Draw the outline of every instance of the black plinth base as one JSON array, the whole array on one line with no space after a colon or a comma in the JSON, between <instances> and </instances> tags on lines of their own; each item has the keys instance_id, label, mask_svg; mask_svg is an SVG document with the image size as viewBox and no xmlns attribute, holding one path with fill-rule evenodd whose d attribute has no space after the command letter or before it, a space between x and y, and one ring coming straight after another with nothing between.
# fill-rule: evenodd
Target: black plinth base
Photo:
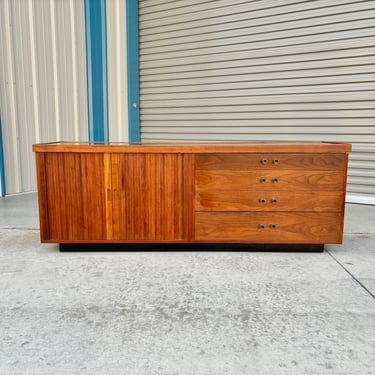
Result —
<instances>
[{"instance_id":1,"label":"black plinth base","mask_svg":"<svg viewBox=\"0 0 375 375\"><path fill-rule=\"evenodd\" d=\"M210 244L207 243L203 244L196 243L192 244L166 243L131 243L113 244L81 243L67 244L59 244L61 252L84 251L88 251L92 252L99 251L252 251L265 252L269 251L274 252L324 252L324 244L216 244L218 243Z\"/></svg>"}]
</instances>

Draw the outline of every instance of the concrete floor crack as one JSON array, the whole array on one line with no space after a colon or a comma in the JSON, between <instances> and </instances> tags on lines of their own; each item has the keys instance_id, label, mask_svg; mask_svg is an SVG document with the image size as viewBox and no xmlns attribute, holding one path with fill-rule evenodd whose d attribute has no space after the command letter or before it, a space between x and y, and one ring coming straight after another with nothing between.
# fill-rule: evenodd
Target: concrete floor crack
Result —
<instances>
[{"instance_id":1,"label":"concrete floor crack","mask_svg":"<svg viewBox=\"0 0 375 375\"><path fill-rule=\"evenodd\" d=\"M355 281L374 299L375 299L375 295L358 279L342 264L326 249L325 250L333 260L341 266L352 278Z\"/></svg>"}]
</instances>

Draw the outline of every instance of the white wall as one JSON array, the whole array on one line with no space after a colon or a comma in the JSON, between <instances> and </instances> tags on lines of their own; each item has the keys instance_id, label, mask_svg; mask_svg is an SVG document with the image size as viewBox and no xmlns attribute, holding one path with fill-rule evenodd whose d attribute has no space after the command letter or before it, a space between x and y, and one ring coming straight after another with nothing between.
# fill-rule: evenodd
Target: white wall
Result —
<instances>
[{"instance_id":1,"label":"white wall","mask_svg":"<svg viewBox=\"0 0 375 375\"><path fill-rule=\"evenodd\" d=\"M127 80L127 67L126 44L126 0L106 0L107 24L107 54L108 76L108 100L109 122L109 137L111 142L128 142L128 137Z\"/></svg>"}]
</instances>

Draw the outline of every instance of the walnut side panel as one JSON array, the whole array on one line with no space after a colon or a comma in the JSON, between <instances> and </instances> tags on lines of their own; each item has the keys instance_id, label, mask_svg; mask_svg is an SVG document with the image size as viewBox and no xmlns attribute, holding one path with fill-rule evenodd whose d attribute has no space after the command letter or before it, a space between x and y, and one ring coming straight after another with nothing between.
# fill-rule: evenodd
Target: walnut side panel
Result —
<instances>
[{"instance_id":1,"label":"walnut side panel","mask_svg":"<svg viewBox=\"0 0 375 375\"><path fill-rule=\"evenodd\" d=\"M36 162L37 183L38 195L39 218L40 228L40 238L42 242L50 239L49 232L48 208L47 201L47 186L45 164L45 154L38 152L35 154Z\"/></svg>"},{"instance_id":2,"label":"walnut side panel","mask_svg":"<svg viewBox=\"0 0 375 375\"><path fill-rule=\"evenodd\" d=\"M343 208L342 213L341 226L342 230L341 232L340 243L344 242L343 241L344 231L345 209L346 197L347 181L348 169L349 155L347 154L345 154L345 159L344 178L343 197L342 202L342 206Z\"/></svg>"}]
</instances>

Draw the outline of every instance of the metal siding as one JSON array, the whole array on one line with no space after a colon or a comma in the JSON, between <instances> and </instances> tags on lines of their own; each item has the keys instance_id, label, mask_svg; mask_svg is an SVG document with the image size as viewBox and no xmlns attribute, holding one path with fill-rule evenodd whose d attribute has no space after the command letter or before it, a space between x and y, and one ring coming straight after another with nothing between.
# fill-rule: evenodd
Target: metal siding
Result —
<instances>
[{"instance_id":1,"label":"metal siding","mask_svg":"<svg viewBox=\"0 0 375 375\"><path fill-rule=\"evenodd\" d=\"M4 48L0 48L1 58L2 64L0 64L1 72L0 84L1 90L0 105L2 117L5 172L8 193L11 192L20 191L21 185L21 165L19 160L18 123L18 113L16 109L16 85L15 76L14 51L13 41L11 35L11 19L10 0L0 2L0 22L1 44Z\"/></svg>"},{"instance_id":2,"label":"metal siding","mask_svg":"<svg viewBox=\"0 0 375 375\"><path fill-rule=\"evenodd\" d=\"M311 140L345 142L353 143L353 152L350 156L348 178L348 202L375 203L375 1L345 0L338 2L325 0L309 1L284 0L238 1L221 0L212 2L147 0L139 2L139 34L141 122L141 140L154 140L186 141L247 140L254 141L291 140L298 141Z\"/></svg>"},{"instance_id":3,"label":"metal siding","mask_svg":"<svg viewBox=\"0 0 375 375\"><path fill-rule=\"evenodd\" d=\"M138 9L138 0L126 0L126 15L127 55L127 75L128 97L128 105L129 137L129 142L140 142L140 122L139 99L139 40L138 36L139 34Z\"/></svg>"},{"instance_id":4,"label":"metal siding","mask_svg":"<svg viewBox=\"0 0 375 375\"><path fill-rule=\"evenodd\" d=\"M110 141L115 142L128 142L128 130L127 89L127 82L126 39L126 7L125 0L106 0L107 14L107 38L108 82L108 103L110 134Z\"/></svg>"},{"instance_id":5,"label":"metal siding","mask_svg":"<svg viewBox=\"0 0 375 375\"><path fill-rule=\"evenodd\" d=\"M107 142L109 138L108 117L108 102L107 79L107 46L106 23L106 7L105 0L85 0L84 4L85 8L85 18L87 70L87 81L89 124L89 140L97 142Z\"/></svg>"},{"instance_id":6,"label":"metal siding","mask_svg":"<svg viewBox=\"0 0 375 375\"><path fill-rule=\"evenodd\" d=\"M2 117L5 165L7 188L8 193L34 191L36 187L34 157L31 151L31 145L36 142L45 142L61 140L69 140L82 141L87 140L87 110L84 17L83 0L58 0L54 1L38 0L1 0L0 5L0 42L2 46L0 54L1 61L0 68L0 105Z\"/></svg>"},{"instance_id":7,"label":"metal siding","mask_svg":"<svg viewBox=\"0 0 375 375\"><path fill-rule=\"evenodd\" d=\"M5 171L4 159L3 146L2 131L1 112L0 113L0 194L1 196L5 196L7 194L6 190Z\"/></svg>"}]
</instances>

